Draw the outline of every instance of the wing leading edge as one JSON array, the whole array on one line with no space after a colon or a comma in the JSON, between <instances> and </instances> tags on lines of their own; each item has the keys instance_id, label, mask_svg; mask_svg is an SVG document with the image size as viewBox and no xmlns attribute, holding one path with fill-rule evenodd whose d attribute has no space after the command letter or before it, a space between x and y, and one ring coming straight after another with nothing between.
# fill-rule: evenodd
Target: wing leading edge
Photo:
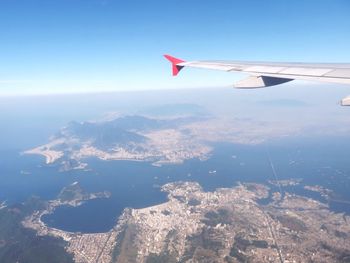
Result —
<instances>
[{"instance_id":1,"label":"wing leading edge","mask_svg":"<svg viewBox=\"0 0 350 263\"><path fill-rule=\"evenodd\" d=\"M251 76L234 84L234 87L239 88L260 88L277 85L294 80L294 79L335 83L350 84L350 64L328 63L321 64L303 63L277 63L255 62L229 61L186 61L167 55L164 56L172 63L173 69L173 75L176 76L184 67L188 67L210 69L231 72L240 72L247 73Z\"/></svg>"}]
</instances>

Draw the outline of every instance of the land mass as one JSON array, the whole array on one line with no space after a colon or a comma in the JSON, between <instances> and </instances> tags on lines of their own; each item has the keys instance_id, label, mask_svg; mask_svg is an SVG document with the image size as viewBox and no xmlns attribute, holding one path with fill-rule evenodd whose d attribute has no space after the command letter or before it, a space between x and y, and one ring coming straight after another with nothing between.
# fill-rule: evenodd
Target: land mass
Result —
<instances>
[{"instance_id":1,"label":"land mass","mask_svg":"<svg viewBox=\"0 0 350 263\"><path fill-rule=\"evenodd\" d=\"M73 256L66 249L67 244L63 239L52 236L53 235L38 236L36 231L32 229L23 227L22 222L28 216L29 216L37 211L44 210L47 205L36 196L21 204L17 204L9 205L0 209L0 262L7 263L17 262L36 263L43 263L47 262L58 263L74 263Z\"/></svg>"},{"instance_id":2,"label":"land mass","mask_svg":"<svg viewBox=\"0 0 350 263\"><path fill-rule=\"evenodd\" d=\"M50 138L50 142L24 152L24 154L36 154L45 156L47 164L60 163L62 172L73 169L87 169L87 164L84 160L90 157L94 157L103 160L149 161L156 165L180 163L188 159L197 158L203 161L209 157L213 149L213 144L219 142L228 142L246 144L258 144L270 137L286 136L292 130L295 134L295 129L287 126L277 126L277 129L263 122L254 122L248 119L223 118L219 119L201 115L194 116L159 118L134 115L91 122L71 122Z\"/></svg>"},{"instance_id":3,"label":"land mass","mask_svg":"<svg viewBox=\"0 0 350 263\"><path fill-rule=\"evenodd\" d=\"M67 242L66 251L74 256L74 262L124 262L237 262L344 262L350 259L350 243L349 239L350 227L350 218L346 215L331 212L327 205L314 200L285 192L282 200L273 201L266 205L260 205L258 201L269 196L270 189L266 185L256 184L243 184L230 188L221 188L211 192L204 192L197 182L178 182L164 185L161 190L168 193L168 201L158 205L140 209L126 209L116 222L115 227L108 232L95 234L73 233L66 232L48 227L40 221L40 217L48 208L38 211L25 219L23 223L27 228L34 229L39 236L50 236L62 238Z\"/></svg>"},{"instance_id":4,"label":"land mass","mask_svg":"<svg viewBox=\"0 0 350 263\"><path fill-rule=\"evenodd\" d=\"M193 158L206 159L212 149L209 145L202 142L183 129L186 124L193 121L193 117L187 117L172 119L156 119L139 116L127 116L111 120L99 122L71 122L57 134L51 138L49 143L24 152L24 154L37 154L45 156L47 165L57 162L61 163L61 170L80 169L85 169L87 165L83 160L90 157L94 157L104 160L116 160L149 161L157 165L168 163L180 163L185 160ZM195 119L200 122L200 117Z\"/></svg>"}]
</instances>

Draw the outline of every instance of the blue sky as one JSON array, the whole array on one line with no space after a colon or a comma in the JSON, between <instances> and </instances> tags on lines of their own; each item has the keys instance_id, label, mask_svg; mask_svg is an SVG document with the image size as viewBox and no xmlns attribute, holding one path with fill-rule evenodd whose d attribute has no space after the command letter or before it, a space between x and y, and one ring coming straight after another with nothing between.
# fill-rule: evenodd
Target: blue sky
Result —
<instances>
[{"instance_id":1,"label":"blue sky","mask_svg":"<svg viewBox=\"0 0 350 263\"><path fill-rule=\"evenodd\" d=\"M190 69L182 71L179 77L172 78L169 64L161 57L165 52L186 60L205 59L324 62L350 62L350 2L346 0L263 0L222 0L218 1L206 0L149 1L75 0L0 0L0 95L104 91L159 89L230 85L242 75Z\"/></svg>"}]
</instances>

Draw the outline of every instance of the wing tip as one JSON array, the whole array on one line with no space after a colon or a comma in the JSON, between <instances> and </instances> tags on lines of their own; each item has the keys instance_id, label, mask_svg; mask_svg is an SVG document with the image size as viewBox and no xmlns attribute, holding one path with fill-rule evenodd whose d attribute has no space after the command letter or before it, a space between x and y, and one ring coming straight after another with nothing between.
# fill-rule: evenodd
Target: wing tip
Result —
<instances>
[{"instance_id":1,"label":"wing tip","mask_svg":"<svg viewBox=\"0 0 350 263\"><path fill-rule=\"evenodd\" d=\"M167 54L164 54L164 56L167 60L171 62L172 66L172 74L173 76L177 76L178 74L184 66L179 66L178 64L185 62L185 61L180 59Z\"/></svg>"}]
</instances>

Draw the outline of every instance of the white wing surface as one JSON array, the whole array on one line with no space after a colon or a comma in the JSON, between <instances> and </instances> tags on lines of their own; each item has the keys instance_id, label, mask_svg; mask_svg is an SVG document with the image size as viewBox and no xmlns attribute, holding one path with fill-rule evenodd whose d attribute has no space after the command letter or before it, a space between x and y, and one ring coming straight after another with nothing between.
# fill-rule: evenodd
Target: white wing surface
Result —
<instances>
[{"instance_id":1,"label":"white wing surface","mask_svg":"<svg viewBox=\"0 0 350 263\"><path fill-rule=\"evenodd\" d=\"M232 72L240 72L247 73L251 76L234 84L235 88L261 88L281 84L295 79L326 82L346 84L350 84L350 64L328 63L321 64L303 63L279 63L257 62L227 61L188 61L188 62L166 55L164 56L173 64L173 76L177 75L182 68L187 67L210 69Z\"/></svg>"}]
</instances>

